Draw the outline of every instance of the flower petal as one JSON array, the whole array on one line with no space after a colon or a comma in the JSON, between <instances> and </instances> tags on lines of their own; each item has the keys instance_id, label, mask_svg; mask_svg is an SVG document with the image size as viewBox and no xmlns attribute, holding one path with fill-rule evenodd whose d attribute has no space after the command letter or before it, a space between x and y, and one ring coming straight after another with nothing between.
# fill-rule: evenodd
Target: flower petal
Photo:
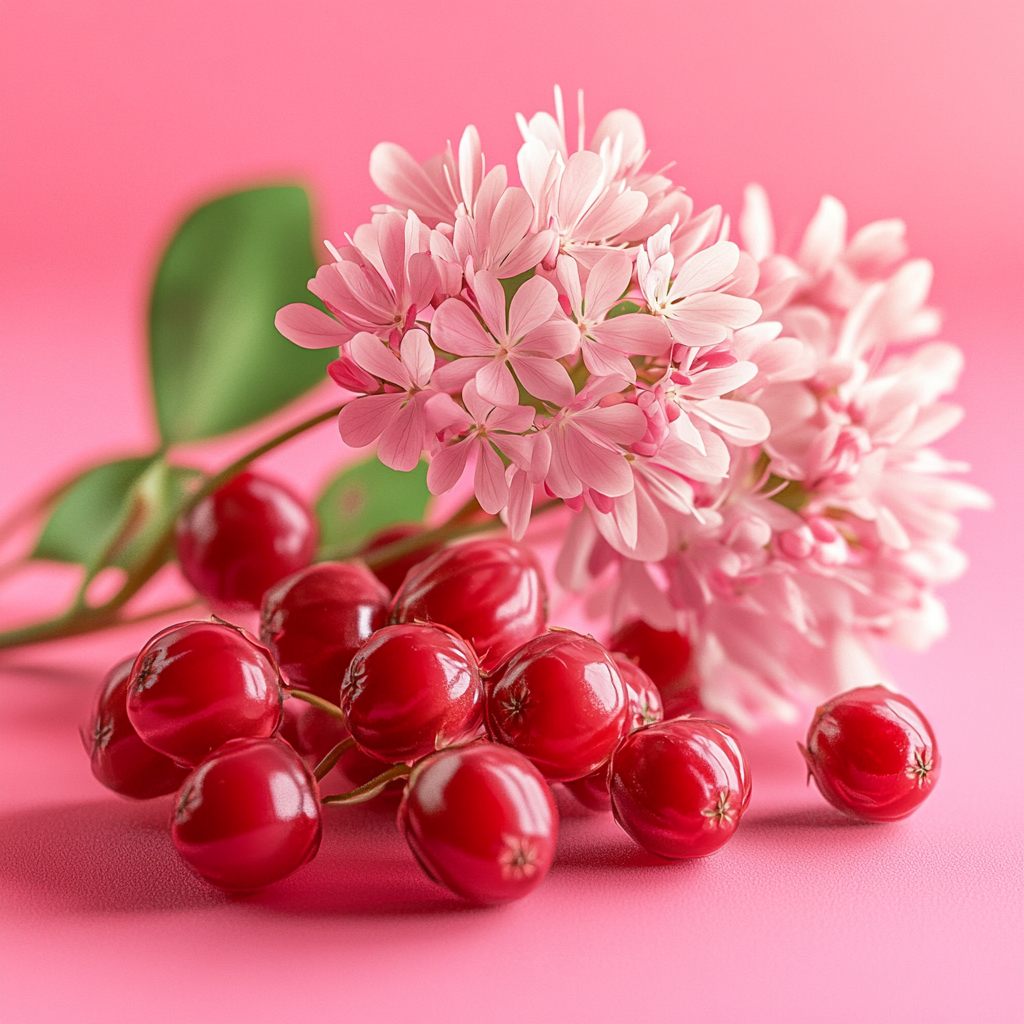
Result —
<instances>
[{"instance_id":1,"label":"flower petal","mask_svg":"<svg viewBox=\"0 0 1024 1024\"><path fill-rule=\"evenodd\" d=\"M520 286L512 299L509 310L508 337L513 343L518 341L550 319L558 304L557 290L550 282L538 277L533 277Z\"/></svg>"},{"instance_id":2,"label":"flower petal","mask_svg":"<svg viewBox=\"0 0 1024 1024\"><path fill-rule=\"evenodd\" d=\"M406 370L413 385L422 389L428 385L435 365L435 357L426 332L420 329L414 329L407 332L403 338L400 347L401 361Z\"/></svg>"},{"instance_id":3,"label":"flower petal","mask_svg":"<svg viewBox=\"0 0 1024 1024\"><path fill-rule=\"evenodd\" d=\"M382 432L378 445L377 454L380 461L391 468L403 472L411 471L419 463L423 450L426 431L423 409L423 395L420 394L408 401L394 416Z\"/></svg>"},{"instance_id":4,"label":"flower petal","mask_svg":"<svg viewBox=\"0 0 1024 1024\"><path fill-rule=\"evenodd\" d=\"M494 406L514 406L518 404L519 392L514 379L504 359L495 358L490 360L479 370L474 378L480 397Z\"/></svg>"},{"instance_id":5,"label":"flower petal","mask_svg":"<svg viewBox=\"0 0 1024 1024\"><path fill-rule=\"evenodd\" d=\"M396 356L390 346L375 335L367 332L360 332L354 336L349 345L349 353L358 366L381 379L408 389L410 382L408 370Z\"/></svg>"},{"instance_id":6,"label":"flower petal","mask_svg":"<svg viewBox=\"0 0 1024 1024\"><path fill-rule=\"evenodd\" d=\"M563 365L557 361L546 357L521 354L514 350L510 355L509 360L522 384L532 396L564 406L571 402L575 394L571 378ZM518 391L515 400L496 404L512 405L518 403Z\"/></svg>"},{"instance_id":7,"label":"flower petal","mask_svg":"<svg viewBox=\"0 0 1024 1024\"><path fill-rule=\"evenodd\" d=\"M400 405L407 400L406 394L382 394L362 397L355 400L346 405L339 415L339 430L345 443L352 447L364 447L377 439L388 424Z\"/></svg>"},{"instance_id":8,"label":"flower petal","mask_svg":"<svg viewBox=\"0 0 1024 1024\"><path fill-rule=\"evenodd\" d=\"M482 509L489 514L496 514L504 508L508 499L508 487L505 477L505 468L500 458L490 444L482 440L477 444L477 460L474 477L474 491Z\"/></svg>"},{"instance_id":9,"label":"flower petal","mask_svg":"<svg viewBox=\"0 0 1024 1024\"><path fill-rule=\"evenodd\" d=\"M432 455L427 474L427 485L432 494L446 493L456 485L463 475L474 438L471 436L454 443L447 444Z\"/></svg>"},{"instance_id":10,"label":"flower petal","mask_svg":"<svg viewBox=\"0 0 1024 1024\"><path fill-rule=\"evenodd\" d=\"M497 346L493 338L489 336L470 307L462 299L452 298L444 301L436 311L431 324L431 330L434 342L444 351L461 356L488 356L493 354ZM485 275L477 274L478 279Z\"/></svg>"},{"instance_id":11,"label":"flower petal","mask_svg":"<svg viewBox=\"0 0 1024 1024\"><path fill-rule=\"evenodd\" d=\"M275 327L284 337L303 348L310 349L320 349L340 346L352 336L352 331L336 320L318 309L305 303L291 303L280 309L275 316Z\"/></svg>"}]
</instances>

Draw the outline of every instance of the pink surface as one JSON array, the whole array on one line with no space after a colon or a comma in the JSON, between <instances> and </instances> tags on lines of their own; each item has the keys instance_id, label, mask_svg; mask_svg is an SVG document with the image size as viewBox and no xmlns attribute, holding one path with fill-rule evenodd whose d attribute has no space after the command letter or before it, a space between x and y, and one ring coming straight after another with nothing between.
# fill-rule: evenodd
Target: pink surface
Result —
<instances>
[{"instance_id":1,"label":"pink surface","mask_svg":"<svg viewBox=\"0 0 1024 1024\"><path fill-rule=\"evenodd\" d=\"M142 321L155 248L183 209L208 192L259 179L299 177L316 189L324 235L339 238L378 200L365 172L371 145L386 137L425 157L474 121L491 162L514 160L514 112L548 108L552 82L586 89L591 123L614 105L635 108L647 126L654 166L672 161L700 207L721 200L735 213L748 179L769 187L783 239L795 237L825 190L847 201L853 224L893 214L907 219L913 251L936 262L935 301L947 311L945 337L963 346L969 362L959 395L969 414L944 449L975 464L973 479L996 496L995 511L968 517L962 541L974 564L965 579L944 591L954 628L929 654L890 658L902 687L927 710L943 745L943 781L918 815L896 827L850 825L805 788L791 730L751 738L755 799L733 843L708 862L665 866L640 854L610 821L565 810L560 856L546 884L526 902L497 911L467 910L421 876L384 811L332 810L321 857L301 873L258 896L229 900L200 885L177 862L164 828L167 802L138 806L114 799L93 781L75 734L102 671L149 632L40 647L1 660L2 1017L9 1021L335 1020L502 1021L1012 1021L1023 1013L1021 892L1022 538L1021 133L1023 9L1019 3L810 3L656 4L6 3L0 7L2 162L0 513L59 472L99 456L144 449L156 437L146 406ZM274 468L311 492L329 471L338 446L329 426L273 457ZM57 573L0 598L5 621L55 597L63 578Z\"/></svg>"}]
</instances>

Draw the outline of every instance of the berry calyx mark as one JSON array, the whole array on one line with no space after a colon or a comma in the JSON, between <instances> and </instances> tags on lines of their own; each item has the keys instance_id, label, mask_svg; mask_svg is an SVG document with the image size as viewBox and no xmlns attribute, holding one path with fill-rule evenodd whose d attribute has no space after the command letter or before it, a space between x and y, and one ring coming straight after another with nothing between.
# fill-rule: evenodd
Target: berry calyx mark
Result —
<instances>
[{"instance_id":1,"label":"berry calyx mark","mask_svg":"<svg viewBox=\"0 0 1024 1024\"><path fill-rule=\"evenodd\" d=\"M702 811L702 815L709 819L709 824L715 827L721 826L725 823L731 824L737 816L736 811L730 804L730 794L729 790L723 790L719 795L716 802L713 806Z\"/></svg>"},{"instance_id":2,"label":"berry calyx mark","mask_svg":"<svg viewBox=\"0 0 1024 1024\"><path fill-rule=\"evenodd\" d=\"M661 715L653 709L647 695L643 695L640 706L640 714L642 719L643 725L649 725L661 720Z\"/></svg>"},{"instance_id":3,"label":"berry calyx mark","mask_svg":"<svg viewBox=\"0 0 1024 1024\"><path fill-rule=\"evenodd\" d=\"M106 747L113 734L114 728L114 722L112 718L108 717L101 717L96 720L93 732L93 749L102 749Z\"/></svg>"},{"instance_id":4,"label":"berry calyx mark","mask_svg":"<svg viewBox=\"0 0 1024 1024\"><path fill-rule=\"evenodd\" d=\"M929 776L934 767L934 761L929 755L927 750L922 749L914 751L914 763L906 768L906 772L907 776L915 780L919 788L923 787L926 782L930 782Z\"/></svg>"},{"instance_id":5,"label":"berry calyx mark","mask_svg":"<svg viewBox=\"0 0 1024 1024\"><path fill-rule=\"evenodd\" d=\"M202 802L201 788L198 778L194 777L192 781L182 789L175 810L175 822L182 823L188 821L191 817L193 812Z\"/></svg>"},{"instance_id":6,"label":"berry calyx mark","mask_svg":"<svg viewBox=\"0 0 1024 1024\"><path fill-rule=\"evenodd\" d=\"M522 720L525 710L529 705L529 690L526 685L520 683L511 688L505 695L505 699L501 703L502 710L505 712L506 722Z\"/></svg>"},{"instance_id":7,"label":"berry calyx mark","mask_svg":"<svg viewBox=\"0 0 1024 1024\"><path fill-rule=\"evenodd\" d=\"M138 691L142 691L148 688L149 683L154 674L154 664L156 660L156 653L151 651L145 655L134 678L133 682L134 688Z\"/></svg>"},{"instance_id":8,"label":"berry calyx mark","mask_svg":"<svg viewBox=\"0 0 1024 1024\"><path fill-rule=\"evenodd\" d=\"M532 877L537 870L538 851L535 845L529 838L509 835L504 835L503 840L505 846L498 858L501 868L503 878L508 879L519 880Z\"/></svg>"}]
</instances>

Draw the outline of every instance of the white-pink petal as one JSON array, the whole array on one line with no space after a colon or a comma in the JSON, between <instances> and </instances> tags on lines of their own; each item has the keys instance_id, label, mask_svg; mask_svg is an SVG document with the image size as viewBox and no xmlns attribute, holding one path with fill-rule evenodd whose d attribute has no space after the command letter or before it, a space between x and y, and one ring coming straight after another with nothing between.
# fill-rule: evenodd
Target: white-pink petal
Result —
<instances>
[{"instance_id":1,"label":"white-pink petal","mask_svg":"<svg viewBox=\"0 0 1024 1024\"><path fill-rule=\"evenodd\" d=\"M462 299L452 298L444 301L436 311L431 324L433 338L438 347L447 352L461 356L488 356L493 354L497 347L496 342L487 333L470 307ZM485 276L479 273L477 279Z\"/></svg>"}]
</instances>

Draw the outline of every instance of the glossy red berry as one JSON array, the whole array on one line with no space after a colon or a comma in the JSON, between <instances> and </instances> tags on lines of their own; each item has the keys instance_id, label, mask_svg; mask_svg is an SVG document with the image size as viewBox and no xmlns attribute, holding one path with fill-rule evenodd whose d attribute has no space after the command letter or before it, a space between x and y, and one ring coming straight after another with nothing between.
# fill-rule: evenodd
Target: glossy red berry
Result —
<instances>
[{"instance_id":1,"label":"glossy red berry","mask_svg":"<svg viewBox=\"0 0 1024 1024\"><path fill-rule=\"evenodd\" d=\"M809 729L806 749L801 748L820 792L834 807L859 820L879 822L900 820L910 814L929 796L940 774L941 759L932 729L923 714L910 700L879 685L846 691L819 707Z\"/></svg>"},{"instance_id":2,"label":"glossy red berry","mask_svg":"<svg viewBox=\"0 0 1024 1024\"><path fill-rule=\"evenodd\" d=\"M462 897L473 902L492 904L518 899L535 889L545 877L554 856L558 826L557 810L545 780L527 759L510 748L484 742L427 757L414 769L399 810L398 822L414 855L429 876Z\"/></svg>"},{"instance_id":3,"label":"glossy red berry","mask_svg":"<svg viewBox=\"0 0 1024 1024\"><path fill-rule=\"evenodd\" d=\"M273 584L308 564L316 551L317 525L309 507L285 485L252 472L241 474L196 505L177 525L177 554L183 573L200 595L219 608L258 609L265 591Z\"/></svg>"},{"instance_id":4,"label":"glossy red berry","mask_svg":"<svg viewBox=\"0 0 1024 1024\"><path fill-rule=\"evenodd\" d=\"M341 689L341 704L350 733L363 751L388 763L412 762L447 745L469 740L481 732L483 716L482 688L474 651L463 639L447 628L424 624L398 624L380 630L354 655Z\"/></svg>"},{"instance_id":5,"label":"glossy red berry","mask_svg":"<svg viewBox=\"0 0 1024 1024\"><path fill-rule=\"evenodd\" d=\"M657 723L636 731L624 739L612 758L609 787L615 819L638 844L658 856L674 859L706 856L720 848L733 834L745 805L744 783L734 759L736 753L723 743L721 730L714 722L683 718Z\"/></svg>"},{"instance_id":6,"label":"glossy red berry","mask_svg":"<svg viewBox=\"0 0 1024 1024\"><path fill-rule=\"evenodd\" d=\"M448 625L474 645L483 671L491 671L512 652L545 628L547 595L542 569L532 552L525 546L500 538L485 538L456 545L438 552L411 569L394 599L392 622L429 621Z\"/></svg>"},{"instance_id":7,"label":"glossy red berry","mask_svg":"<svg viewBox=\"0 0 1024 1024\"><path fill-rule=\"evenodd\" d=\"M442 548L442 543L432 543L424 546L372 570L375 576L394 594L401 586L409 570ZM384 528L376 533L363 545L360 554L364 556L371 554L400 541L406 540L424 532L424 527L416 523L398 523Z\"/></svg>"},{"instance_id":8,"label":"glossy red berry","mask_svg":"<svg viewBox=\"0 0 1024 1024\"><path fill-rule=\"evenodd\" d=\"M222 889L244 891L260 888L287 876L316 854L322 833L317 783L297 753L279 739L237 739L224 744L191 773L180 790L171 825L172 839L180 855L198 875Z\"/></svg>"},{"instance_id":9,"label":"glossy red berry","mask_svg":"<svg viewBox=\"0 0 1024 1024\"><path fill-rule=\"evenodd\" d=\"M591 810L598 812L607 812L611 810L611 801L608 789L608 773L609 765L605 764L596 771L580 779L570 781L565 783L566 788L575 798L581 804Z\"/></svg>"},{"instance_id":10,"label":"glossy red berry","mask_svg":"<svg viewBox=\"0 0 1024 1024\"><path fill-rule=\"evenodd\" d=\"M265 738L273 734L279 724L282 696L275 667L266 651L244 630L215 622L195 621L174 625L160 632L147 643L135 660L128 686L127 713L132 724L145 743L182 764L194 766L222 744L237 737Z\"/></svg>"},{"instance_id":11,"label":"glossy red berry","mask_svg":"<svg viewBox=\"0 0 1024 1024\"><path fill-rule=\"evenodd\" d=\"M663 720L664 716L661 695L656 685L634 660L620 653L613 652L613 657L626 687L629 705L629 713L627 727L629 731Z\"/></svg>"},{"instance_id":12,"label":"glossy red berry","mask_svg":"<svg viewBox=\"0 0 1024 1024\"><path fill-rule=\"evenodd\" d=\"M621 653L634 660L656 685L662 697L664 717L677 717L681 715L701 715L705 713L700 700L699 691L689 673L692 649L689 639L678 632L655 629L642 620L634 620L617 631L609 643L609 649Z\"/></svg>"},{"instance_id":13,"label":"glossy red berry","mask_svg":"<svg viewBox=\"0 0 1024 1024\"><path fill-rule=\"evenodd\" d=\"M143 742L129 720L126 706L128 681L135 659L131 658L120 663L108 673L101 688L87 734L83 734L91 757L92 773L103 785L120 794L136 799L147 799L173 792L180 786L189 771Z\"/></svg>"},{"instance_id":14,"label":"glossy red berry","mask_svg":"<svg viewBox=\"0 0 1024 1024\"><path fill-rule=\"evenodd\" d=\"M491 739L515 748L528 757L549 780L570 781L588 775L606 762L625 730L628 717L628 699L625 685L613 657L591 637L560 629L537 637L520 647L500 673L486 683L486 717Z\"/></svg>"},{"instance_id":15,"label":"glossy red berry","mask_svg":"<svg viewBox=\"0 0 1024 1024\"><path fill-rule=\"evenodd\" d=\"M354 654L375 631L386 624L391 596L384 585L363 565L329 562L310 566L278 582L264 594L261 618L261 638L275 656L285 678L291 686L310 691L333 703L337 702L343 677Z\"/></svg>"},{"instance_id":16,"label":"glossy red berry","mask_svg":"<svg viewBox=\"0 0 1024 1024\"><path fill-rule=\"evenodd\" d=\"M349 735L346 727L341 720L298 699L286 699L283 706L281 722L277 735L297 751L310 769L315 768L330 750Z\"/></svg>"}]
</instances>

